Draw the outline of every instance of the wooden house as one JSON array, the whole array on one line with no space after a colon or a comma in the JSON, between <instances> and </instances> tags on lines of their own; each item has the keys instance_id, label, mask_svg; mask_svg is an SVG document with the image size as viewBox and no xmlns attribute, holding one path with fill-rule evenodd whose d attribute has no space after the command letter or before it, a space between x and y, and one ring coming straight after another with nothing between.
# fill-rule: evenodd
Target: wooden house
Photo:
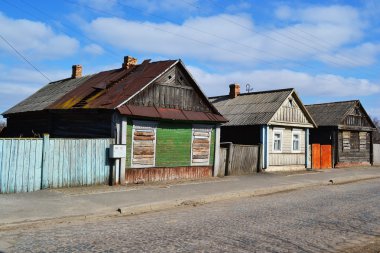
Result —
<instances>
[{"instance_id":1,"label":"wooden house","mask_svg":"<svg viewBox=\"0 0 380 253\"><path fill-rule=\"evenodd\" d=\"M373 145L373 133L376 129L374 124L361 104L359 100L348 101L308 105L306 107L319 127L311 130L310 141L312 145L313 161L313 168L317 169L322 168L340 167L356 165L370 165L373 161L372 155Z\"/></svg>"},{"instance_id":2,"label":"wooden house","mask_svg":"<svg viewBox=\"0 0 380 253\"><path fill-rule=\"evenodd\" d=\"M315 127L315 123L298 96L294 89L287 89L256 92L240 94L240 88L238 84L231 84L229 95L209 98L215 106L229 121L221 126L221 142L231 142L235 144L242 144L251 145L262 144L262 167L268 171L290 170L305 169L308 165L308 143L309 129Z\"/></svg>"},{"instance_id":3,"label":"wooden house","mask_svg":"<svg viewBox=\"0 0 380 253\"><path fill-rule=\"evenodd\" d=\"M180 59L152 62L146 60L139 65L133 57L125 57L121 68L82 77L82 67L74 64L71 78L50 83L25 100L3 113L9 125L5 134L9 137L20 137L39 136L47 132L51 137L70 138L115 138L117 144L126 145L126 154L115 167L121 168L115 171L116 182L120 177L120 183L139 181L152 181L187 178L195 178L211 176L217 160L219 143L219 124L226 121L205 96Z\"/></svg>"}]
</instances>

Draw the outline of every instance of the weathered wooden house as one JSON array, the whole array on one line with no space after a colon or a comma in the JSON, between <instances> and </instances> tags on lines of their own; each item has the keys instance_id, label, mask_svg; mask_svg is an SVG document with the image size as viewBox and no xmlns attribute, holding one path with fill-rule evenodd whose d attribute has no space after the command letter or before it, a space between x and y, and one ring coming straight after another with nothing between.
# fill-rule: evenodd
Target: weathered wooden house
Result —
<instances>
[{"instance_id":1,"label":"weathered wooden house","mask_svg":"<svg viewBox=\"0 0 380 253\"><path fill-rule=\"evenodd\" d=\"M310 141L312 145L313 153L313 168L323 168L340 167L354 165L370 165L372 162L372 151L373 147L372 138L373 133L376 129L374 124L361 104L359 100L347 101L309 105L305 106L317 123L318 128L311 130Z\"/></svg>"},{"instance_id":2,"label":"weathered wooden house","mask_svg":"<svg viewBox=\"0 0 380 253\"><path fill-rule=\"evenodd\" d=\"M122 68L102 72L82 77L82 67L74 64L71 78L50 83L25 100L3 113L8 123L6 136L23 137L41 135L47 132L51 137L90 138L103 137L116 139L116 143L126 145L126 157L122 158L115 173L120 176L120 182L124 184L124 178L129 182L142 180L151 181L186 178L198 178L212 175L215 157L218 153L219 141L219 124L226 121L209 101L185 67L181 60L172 60L153 62L146 60L139 65L133 57L125 57Z\"/></svg>"},{"instance_id":3,"label":"weathered wooden house","mask_svg":"<svg viewBox=\"0 0 380 253\"><path fill-rule=\"evenodd\" d=\"M240 94L240 88L238 84L231 84L229 95L209 98L215 107L230 121L221 126L221 142L231 142L235 144L244 144L249 145L262 144L262 167L268 171L305 169L308 165L308 143L309 129L315 127L315 123L298 96L294 89L287 89L256 92Z\"/></svg>"}]
</instances>

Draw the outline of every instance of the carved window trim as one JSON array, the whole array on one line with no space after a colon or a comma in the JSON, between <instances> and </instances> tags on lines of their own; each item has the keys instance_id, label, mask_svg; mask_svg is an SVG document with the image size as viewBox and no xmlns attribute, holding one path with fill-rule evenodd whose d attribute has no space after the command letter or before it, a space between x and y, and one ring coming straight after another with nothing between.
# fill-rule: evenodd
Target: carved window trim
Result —
<instances>
[{"instance_id":1,"label":"carved window trim","mask_svg":"<svg viewBox=\"0 0 380 253\"><path fill-rule=\"evenodd\" d=\"M191 158L190 156L191 162L191 166L201 166L208 165L210 164L211 138L213 126L207 125L202 125L194 124L192 130L191 152ZM207 158L202 158L206 161L200 162L202 161L197 161L202 159L194 158L199 154L195 155L195 150L197 143L194 142L199 140L208 141L208 143L205 142L204 144L208 144L207 151Z\"/></svg>"},{"instance_id":2,"label":"carved window trim","mask_svg":"<svg viewBox=\"0 0 380 253\"><path fill-rule=\"evenodd\" d=\"M272 151L275 153L282 153L283 147L283 129L274 129L273 132L273 140ZM277 146L276 144L276 140L279 144ZM279 135L279 137L276 137L276 135ZM280 149L277 149L278 148Z\"/></svg>"},{"instance_id":3,"label":"carved window trim","mask_svg":"<svg viewBox=\"0 0 380 253\"><path fill-rule=\"evenodd\" d=\"M295 153L300 153L301 151L301 138L302 134L301 136L302 130L300 129L293 129L292 132L292 142L291 144L292 148L292 152ZM299 142L298 143L297 149L295 149L295 141ZM298 136L296 139L295 136Z\"/></svg>"},{"instance_id":4,"label":"carved window trim","mask_svg":"<svg viewBox=\"0 0 380 253\"><path fill-rule=\"evenodd\" d=\"M133 120L132 135L131 137L132 139L131 152L131 167L134 168L142 168L155 167L156 155L156 145L157 127L158 123L157 122L147 121ZM153 146L153 163L151 164L146 164L134 163L135 155L134 150L135 152L135 145L137 141L136 139L135 141L135 133L137 132L152 132L153 134L153 138L152 142Z\"/></svg>"}]
</instances>

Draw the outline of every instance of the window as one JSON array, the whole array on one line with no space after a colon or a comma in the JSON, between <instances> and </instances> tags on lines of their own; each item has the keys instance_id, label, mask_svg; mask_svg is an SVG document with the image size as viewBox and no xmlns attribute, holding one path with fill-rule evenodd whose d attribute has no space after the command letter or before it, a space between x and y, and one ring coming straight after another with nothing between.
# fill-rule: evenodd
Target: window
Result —
<instances>
[{"instance_id":1,"label":"window","mask_svg":"<svg viewBox=\"0 0 380 253\"><path fill-rule=\"evenodd\" d=\"M212 129L210 126L200 125L195 125L193 126L192 135L192 142L191 163L193 165L207 165L209 164L210 154L210 145L211 139Z\"/></svg>"},{"instance_id":2,"label":"window","mask_svg":"<svg viewBox=\"0 0 380 253\"><path fill-rule=\"evenodd\" d=\"M294 107L294 104L292 103L294 103L293 100L294 99L289 99L288 102L288 106L290 107Z\"/></svg>"},{"instance_id":3,"label":"window","mask_svg":"<svg viewBox=\"0 0 380 253\"><path fill-rule=\"evenodd\" d=\"M367 144L367 135L369 138L369 133L365 132L360 132L359 135L360 150L368 150L369 148Z\"/></svg>"},{"instance_id":4,"label":"window","mask_svg":"<svg viewBox=\"0 0 380 253\"><path fill-rule=\"evenodd\" d=\"M293 131L292 136L292 150L293 152L297 152L300 151L300 131Z\"/></svg>"},{"instance_id":5,"label":"window","mask_svg":"<svg viewBox=\"0 0 380 253\"><path fill-rule=\"evenodd\" d=\"M274 130L273 139L273 151L276 152L281 152L282 150L282 130Z\"/></svg>"},{"instance_id":6,"label":"window","mask_svg":"<svg viewBox=\"0 0 380 253\"><path fill-rule=\"evenodd\" d=\"M343 151L348 151L352 148L351 147L350 143L351 135L349 131L343 131L342 134L342 143Z\"/></svg>"},{"instance_id":7,"label":"window","mask_svg":"<svg viewBox=\"0 0 380 253\"><path fill-rule=\"evenodd\" d=\"M132 156L131 163L132 167L136 168L151 167L155 166L155 160L156 138L156 131L157 123L153 122L143 121L133 121L132 140Z\"/></svg>"}]
</instances>

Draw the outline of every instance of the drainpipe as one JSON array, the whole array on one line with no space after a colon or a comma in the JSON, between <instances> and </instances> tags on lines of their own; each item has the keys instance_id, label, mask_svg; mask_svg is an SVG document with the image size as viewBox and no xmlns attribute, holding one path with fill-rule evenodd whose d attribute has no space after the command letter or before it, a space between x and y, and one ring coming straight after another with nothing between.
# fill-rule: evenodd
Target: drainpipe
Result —
<instances>
[{"instance_id":1,"label":"drainpipe","mask_svg":"<svg viewBox=\"0 0 380 253\"><path fill-rule=\"evenodd\" d=\"M309 141L310 143L309 138L309 128L306 128L305 131L305 167L308 171L310 169L309 158Z\"/></svg>"}]
</instances>

